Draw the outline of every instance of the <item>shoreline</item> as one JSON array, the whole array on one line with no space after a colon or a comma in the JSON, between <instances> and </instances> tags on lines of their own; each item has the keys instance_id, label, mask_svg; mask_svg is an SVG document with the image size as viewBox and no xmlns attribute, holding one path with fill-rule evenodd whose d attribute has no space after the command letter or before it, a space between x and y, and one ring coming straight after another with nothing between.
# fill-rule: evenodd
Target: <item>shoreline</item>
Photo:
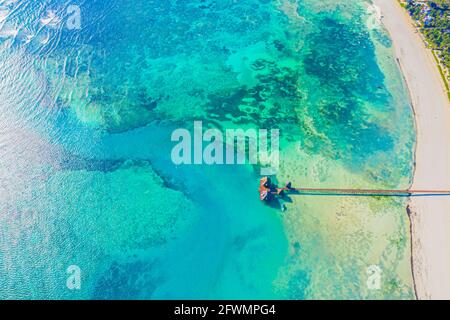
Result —
<instances>
[{"instance_id":1,"label":"shoreline","mask_svg":"<svg viewBox=\"0 0 450 320\"><path fill-rule=\"evenodd\" d=\"M409 198L406 208L406 212L408 217L409 225L409 235L411 240L410 247L410 257L411 273L413 285L413 291L415 299L419 301L419 298L417 286L417 282L415 274L415 267L414 258L416 255L414 251L413 238L415 237L413 229L413 225L412 216L413 212L410 206L411 201ZM402 77L407 89L410 102L411 110L413 114L414 123L414 130L417 136L418 125L417 118L417 114L412 100L413 94L409 86L408 81L405 76L405 72L404 71L400 60L396 57L396 61L401 73ZM417 139L415 144L414 142L413 159L413 166L412 181L410 185L411 190L414 186L414 179L417 166L416 164L417 146Z\"/></svg>"},{"instance_id":2,"label":"shoreline","mask_svg":"<svg viewBox=\"0 0 450 320\"><path fill-rule=\"evenodd\" d=\"M403 7L395 0L372 0L373 4L381 9L383 25L390 34L398 63L409 91L415 121L416 139L414 154L414 167L412 188L430 188L446 190L450 189L450 108L447 95L437 66L430 51L426 47L422 39L413 26L412 21ZM417 197L410 199L406 211L410 220L411 240L411 262L414 290L417 299L450 299L450 197Z\"/></svg>"}]
</instances>

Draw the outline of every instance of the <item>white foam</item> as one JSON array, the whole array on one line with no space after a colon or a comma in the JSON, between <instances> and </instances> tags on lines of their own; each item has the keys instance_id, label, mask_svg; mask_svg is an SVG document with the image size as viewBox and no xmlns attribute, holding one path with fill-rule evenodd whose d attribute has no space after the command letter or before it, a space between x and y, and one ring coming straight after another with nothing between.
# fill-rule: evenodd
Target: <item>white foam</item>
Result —
<instances>
[{"instance_id":1,"label":"white foam","mask_svg":"<svg viewBox=\"0 0 450 320\"><path fill-rule=\"evenodd\" d=\"M55 12L56 11L51 10L47 11L47 16L41 19L40 20L41 24L48 27L55 28L61 23L62 19L58 16L57 16Z\"/></svg>"},{"instance_id":2,"label":"white foam","mask_svg":"<svg viewBox=\"0 0 450 320\"><path fill-rule=\"evenodd\" d=\"M0 23L3 23L8 17L10 13L10 10L8 8L4 7L1 7L0 5Z\"/></svg>"}]
</instances>

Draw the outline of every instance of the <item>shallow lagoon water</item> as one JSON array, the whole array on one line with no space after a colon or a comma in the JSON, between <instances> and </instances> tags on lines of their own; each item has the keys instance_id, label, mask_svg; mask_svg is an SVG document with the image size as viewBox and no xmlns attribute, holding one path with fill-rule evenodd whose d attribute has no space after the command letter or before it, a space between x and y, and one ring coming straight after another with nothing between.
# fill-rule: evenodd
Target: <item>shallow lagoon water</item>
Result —
<instances>
[{"instance_id":1,"label":"shallow lagoon water","mask_svg":"<svg viewBox=\"0 0 450 320\"><path fill-rule=\"evenodd\" d=\"M365 1L218 1L88 1L81 3L82 30L70 30L65 27L65 3L58 1L22 1L0 3L7 19L1 23L0 71L1 150L0 298L330 298L412 298L408 226L403 199L291 197L286 213L259 203L257 192L259 170L250 166L176 166L170 161L171 133L176 128L191 128L193 120L202 120L206 126L220 128L278 128L281 132L281 167L275 179L301 185L330 187L393 187L409 185L412 172L413 123L407 93L393 55L389 39L380 25L367 25L371 18ZM66 288L66 267L74 264L82 268L83 290L71 291ZM376 264L384 271L381 290L368 290L366 270ZM42 26L42 20L51 8L62 19L54 26Z\"/></svg>"}]
</instances>

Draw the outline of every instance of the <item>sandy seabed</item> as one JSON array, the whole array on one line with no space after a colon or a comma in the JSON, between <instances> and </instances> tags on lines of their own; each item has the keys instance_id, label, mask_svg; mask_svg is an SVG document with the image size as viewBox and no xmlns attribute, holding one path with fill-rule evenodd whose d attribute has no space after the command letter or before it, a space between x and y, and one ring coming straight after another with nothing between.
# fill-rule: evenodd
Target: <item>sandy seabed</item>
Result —
<instances>
[{"instance_id":1,"label":"sandy seabed","mask_svg":"<svg viewBox=\"0 0 450 320\"><path fill-rule=\"evenodd\" d=\"M412 189L450 190L450 105L437 67L431 52L426 47L413 25L405 10L395 0L373 0L373 3L381 9L382 21L390 34L395 48L395 52L410 92L415 116L417 135L414 178ZM408 209L411 222L412 254L413 273L417 298L422 299L450 299L450 197L417 197L411 198Z\"/></svg>"}]
</instances>

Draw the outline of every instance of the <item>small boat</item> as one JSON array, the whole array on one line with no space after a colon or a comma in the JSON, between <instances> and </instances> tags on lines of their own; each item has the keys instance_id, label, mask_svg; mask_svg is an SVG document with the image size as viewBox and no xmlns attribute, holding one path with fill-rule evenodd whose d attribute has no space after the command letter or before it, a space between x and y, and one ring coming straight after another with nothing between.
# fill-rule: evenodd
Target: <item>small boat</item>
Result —
<instances>
[{"instance_id":1,"label":"small boat","mask_svg":"<svg viewBox=\"0 0 450 320\"><path fill-rule=\"evenodd\" d=\"M271 181L269 177L265 177L261 178L260 182L260 186L262 186L266 188L270 188L271 186Z\"/></svg>"},{"instance_id":2,"label":"small boat","mask_svg":"<svg viewBox=\"0 0 450 320\"><path fill-rule=\"evenodd\" d=\"M271 185L271 181L269 177L264 177L260 179L259 191L260 195L260 200L263 201L269 201L270 199Z\"/></svg>"},{"instance_id":3,"label":"small boat","mask_svg":"<svg viewBox=\"0 0 450 320\"><path fill-rule=\"evenodd\" d=\"M269 191L263 190L264 191L260 191L260 200L263 201L268 201L269 199L270 194Z\"/></svg>"}]
</instances>

